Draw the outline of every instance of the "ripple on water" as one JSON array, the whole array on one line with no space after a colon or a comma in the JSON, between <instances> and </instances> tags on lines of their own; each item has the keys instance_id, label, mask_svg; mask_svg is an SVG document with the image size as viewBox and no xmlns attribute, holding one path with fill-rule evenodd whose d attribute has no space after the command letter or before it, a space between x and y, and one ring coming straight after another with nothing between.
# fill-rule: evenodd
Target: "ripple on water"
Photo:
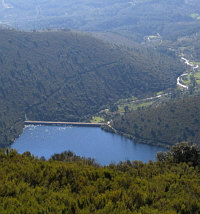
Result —
<instances>
[{"instance_id":1,"label":"ripple on water","mask_svg":"<svg viewBox=\"0 0 200 214\"><path fill-rule=\"evenodd\" d=\"M140 160L146 162L150 160L155 160L155 156L158 151L164 151L167 149L160 147L137 143L133 142L133 141L122 136L106 132L102 130L98 127L83 127L63 126L59 126L29 125L25 127L24 131L21 136L17 139L15 141L11 148L17 149L20 154L26 151L30 151L34 155L39 157L43 156L47 159L51 157L54 153L60 153L67 150L71 150L73 152L77 155L85 157L90 157L96 159L97 162L103 165L107 165L111 163L118 163L119 161L132 160Z\"/></svg>"}]
</instances>

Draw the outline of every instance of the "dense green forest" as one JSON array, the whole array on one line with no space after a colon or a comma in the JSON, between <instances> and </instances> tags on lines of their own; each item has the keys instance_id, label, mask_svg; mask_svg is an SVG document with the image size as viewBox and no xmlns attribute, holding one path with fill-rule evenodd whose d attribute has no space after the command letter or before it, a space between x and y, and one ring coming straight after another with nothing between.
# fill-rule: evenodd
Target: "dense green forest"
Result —
<instances>
[{"instance_id":1,"label":"dense green forest","mask_svg":"<svg viewBox=\"0 0 200 214\"><path fill-rule=\"evenodd\" d=\"M143 109L126 114L115 119L114 120L112 126L116 129L121 133L127 134L131 136L138 141L157 144L159 143L164 144L171 145L177 142L187 141L199 144L200 140L200 96L191 96L183 98L175 99L168 102L161 104L156 105Z\"/></svg>"},{"instance_id":2,"label":"dense green forest","mask_svg":"<svg viewBox=\"0 0 200 214\"><path fill-rule=\"evenodd\" d=\"M5 0L5 2L0 9L0 19L1 23L11 26L15 28L28 30L52 28L66 28L86 31L107 32L107 31L116 33L138 41L143 41L143 36L155 35L160 34L163 39L175 40L182 36L191 35L199 31L200 23L200 7L199 0L132 0L134 1L126 0L122 1L118 0L96 0L95 2L92 0L67 0L69 1L60 0L58 5L56 0L39 0L41 1L28 0L25 2L22 0Z\"/></svg>"},{"instance_id":3,"label":"dense green forest","mask_svg":"<svg viewBox=\"0 0 200 214\"><path fill-rule=\"evenodd\" d=\"M177 41L174 42L170 44L167 42L162 42L164 43L160 45L164 47L166 47L167 46L176 51L177 51L177 54L179 54L183 53L186 57L192 61L199 61L200 57L200 33L196 33L194 34L189 36L185 36L181 38Z\"/></svg>"},{"instance_id":4,"label":"dense green forest","mask_svg":"<svg viewBox=\"0 0 200 214\"><path fill-rule=\"evenodd\" d=\"M11 214L22 213L32 214L39 213L46 213L87 214L91 213L102 214L138 214L174 214L179 213L186 214L196 214L200 212L200 174L198 166L194 161L194 157L199 161L199 150L194 146L188 146L188 143L183 145L174 147L170 153L171 159L162 159L163 155L159 154L159 161L146 164L137 161L133 162L127 161L116 165L112 164L108 166L102 167L90 160L74 156L71 152L67 152L54 155L51 160L47 161L38 159L34 157L28 152L20 155L14 150L10 150L0 151L0 213L7 213ZM178 159L173 159L173 157L183 157ZM184 158L186 154L188 159Z\"/></svg>"},{"instance_id":5,"label":"dense green forest","mask_svg":"<svg viewBox=\"0 0 200 214\"><path fill-rule=\"evenodd\" d=\"M141 48L137 46L131 51L114 46L84 34L68 31L33 32L29 33L21 32L13 30L0 30L0 45L0 145L7 144L13 141L16 136L22 131L25 113L28 119L33 120L74 121L87 119L87 115L97 113L104 105L114 103L119 99L132 95L139 96L145 93L154 92L176 86L176 77L185 69L174 55Z\"/></svg>"},{"instance_id":6,"label":"dense green forest","mask_svg":"<svg viewBox=\"0 0 200 214\"><path fill-rule=\"evenodd\" d=\"M74 214L196 214L200 213L200 127L200 74L189 72L198 71L180 61L181 57L185 57L189 62L200 66L200 7L199 0L86 0L58 0L39 0L2 0L0 4L0 214L14 214L18 213L43 214L51 213ZM66 151L60 154L55 154L49 159L35 157L28 151L22 154L7 148L23 130L25 120L64 121L90 121L91 119L99 121L104 120L109 122L105 128L131 138L135 141L171 147L167 152L158 152L156 162L127 161L102 167L92 159L77 156L70 151ZM188 71L188 77L184 76L182 83L192 80L188 90L181 88L176 89L177 77ZM79 30L87 31L87 33L79 32ZM191 146L188 142L197 144Z\"/></svg>"}]
</instances>

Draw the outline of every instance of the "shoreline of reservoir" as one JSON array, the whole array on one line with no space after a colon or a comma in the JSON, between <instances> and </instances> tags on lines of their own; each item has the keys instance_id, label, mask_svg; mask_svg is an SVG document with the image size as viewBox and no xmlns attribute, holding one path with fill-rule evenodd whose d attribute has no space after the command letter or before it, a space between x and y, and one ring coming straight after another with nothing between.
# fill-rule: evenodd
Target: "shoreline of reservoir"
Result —
<instances>
[{"instance_id":1,"label":"shoreline of reservoir","mask_svg":"<svg viewBox=\"0 0 200 214\"><path fill-rule=\"evenodd\" d=\"M50 158L53 154L57 153L61 153L65 151L72 151L77 155L83 157L96 159L95 160L99 163L103 165L108 165L111 163L118 163L121 161L131 160L132 161L137 160L147 162L150 160L155 160L155 156L158 151L166 151L166 148L162 148L158 146L154 146L135 142L125 137L110 133L106 132L99 127L89 127L67 126L63 125L59 126L39 125L27 125L24 130L22 134L15 141L11 146L11 148L16 149L20 153L24 152L29 151L34 155L40 157L44 156L46 159Z\"/></svg>"}]
</instances>

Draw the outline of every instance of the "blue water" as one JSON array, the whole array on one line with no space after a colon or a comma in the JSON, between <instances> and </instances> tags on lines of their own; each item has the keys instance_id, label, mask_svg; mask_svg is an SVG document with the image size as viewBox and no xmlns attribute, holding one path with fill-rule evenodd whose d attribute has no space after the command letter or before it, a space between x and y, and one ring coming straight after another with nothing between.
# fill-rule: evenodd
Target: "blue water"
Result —
<instances>
[{"instance_id":1,"label":"blue water","mask_svg":"<svg viewBox=\"0 0 200 214\"><path fill-rule=\"evenodd\" d=\"M27 151L30 151L34 155L38 157L44 156L47 159L51 157L54 153L60 153L64 151L69 150L80 156L93 158L102 165L107 165L111 163L119 163L120 161L131 160L140 160L144 162L148 162L150 160L155 160L155 156L158 151L165 151L166 149L162 147L154 146L138 143L134 143L133 141L122 136L106 132L96 127L81 127L59 126L40 126L30 125L25 127L24 131L20 137L16 139L14 143L11 147L15 149L20 153Z\"/></svg>"}]
</instances>

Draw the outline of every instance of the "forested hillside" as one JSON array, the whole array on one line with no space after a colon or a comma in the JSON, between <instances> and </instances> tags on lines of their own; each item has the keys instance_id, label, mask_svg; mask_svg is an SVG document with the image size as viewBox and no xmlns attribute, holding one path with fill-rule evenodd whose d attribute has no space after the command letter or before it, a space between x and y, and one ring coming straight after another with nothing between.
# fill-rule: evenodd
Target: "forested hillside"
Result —
<instances>
[{"instance_id":1,"label":"forested hillside","mask_svg":"<svg viewBox=\"0 0 200 214\"><path fill-rule=\"evenodd\" d=\"M192 163L172 162L151 162L147 164L140 162L133 162L128 161L117 165L112 165L105 167L100 167L91 161L71 156L71 152L55 156L49 161L40 160L35 158L28 152L20 155L16 152L12 151L0 151L0 213L25 213L29 214L44 213L53 214L57 213L74 214L132 214L174 214L178 213L197 214L200 212L200 174L198 167L194 167ZM191 157L188 152L184 150L184 154Z\"/></svg>"},{"instance_id":2,"label":"forested hillside","mask_svg":"<svg viewBox=\"0 0 200 214\"><path fill-rule=\"evenodd\" d=\"M153 143L157 144L159 143L164 144L171 145L178 142L186 141L196 143L200 145L200 107L200 96L193 96L195 97L190 97L172 100L169 102L157 106L149 107L145 109L125 114L125 115L115 119L112 126L120 132L125 133L133 137L134 139L148 143Z\"/></svg>"},{"instance_id":3,"label":"forested hillside","mask_svg":"<svg viewBox=\"0 0 200 214\"><path fill-rule=\"evenodd\" d=\"M9 25L16 28L28 30L52 28L65 28L88 31L105 32L110 31L138 41L143 41L143 36L155 35L159 34L165 39L175 40L180 37L193 34L199 31L200 23L200 7L199 0L122 0L96 0L95 2L92 0L67 0L69 1L59 0L59 5L56 0L42 0L38 1L32 0L28 0L25 2L22 0L4 0L0 6L0 19L1 23Z\"/></svg>"},{"instance_id":4,"label":"forested hillside","mask_svg":"<svg viewBox=\"0 0 200 214\"><path fill-rule=\"evenodd\" d=\"M95 113L106 104L114 103L118 99L132 95L137 96L149 92L153 92L175 86L177 75L181 73L184 68L178 60L173 56L146 49L136 48L132 52L106 43L86 35L69 31L39 32L28 33L15 31L1 30L0 33L0 131L0 145L12 142L22 129L26 113L27 119L36 120L71 121L84 119L87 115Z\"/></svg>"},{"instance_id":5,"label":"forested hillside","mask_svg":"<svg viewBox=\"0 0 200 214\"><path fill-rule=\"evenodd\" d=\"M0 5L0 214L108 214L200 214L200 73L200 4L198 0L60 0L1 0ZM166 152L157 152L157 162L128 161L102 166L90 158L80 157L69 151L54 155L49 159L35 157L28 151L21 154L9 147L23 131L25 120L58 121L75 121L96 122L107 121L105 129L128 137L137 142L159 145L170 147ZM52 133L46 129L45 134Z\"/></svg>"}]
</instances>

